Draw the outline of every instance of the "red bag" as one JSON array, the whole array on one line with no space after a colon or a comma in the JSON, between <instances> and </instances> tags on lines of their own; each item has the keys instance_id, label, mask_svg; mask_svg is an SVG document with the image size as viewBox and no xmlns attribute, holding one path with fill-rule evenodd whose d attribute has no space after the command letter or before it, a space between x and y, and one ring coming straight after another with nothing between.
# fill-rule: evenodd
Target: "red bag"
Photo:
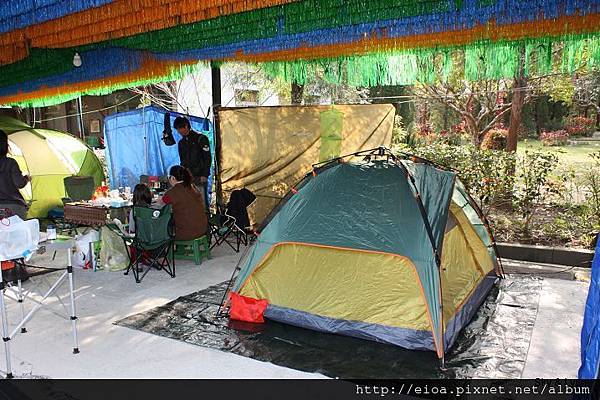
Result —
<instances>
[{"instance_id":1,"label":"red bag","mask_svg":"<svg viewBox=\"0 0 600 400\"><path fill-rule=\"evenodd\" d=\"M12 261L0 261L0 264L2 271L9 270L15 267L15 263Z\"/></svg>"},{"instance_id":2,"label":"red bag","mask_svg":"<svg viewBox=\"0 0 600 400\"><path fill-rule=\"evenodd\" d=\"M264 323L264 313L268 305L268 300L258 300L253 298L242 296L236 293L230 293L230 300L231 304L230 311L230 319L247 322L258 323Z\"/></svg>"}]
</instances>

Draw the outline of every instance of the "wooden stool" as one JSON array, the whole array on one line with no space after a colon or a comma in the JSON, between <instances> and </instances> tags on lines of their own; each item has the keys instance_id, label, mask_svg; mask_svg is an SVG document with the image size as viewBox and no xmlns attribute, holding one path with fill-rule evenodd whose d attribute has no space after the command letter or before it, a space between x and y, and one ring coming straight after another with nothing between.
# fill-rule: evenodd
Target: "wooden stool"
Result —
<instances>
[{"instance_id":1,"label":"wooden stool","mask_svg":"<svg viewBox=\"0 0 600 400\"><path fill-rule=\"evenodd\" d=\"M193 260L196 265L200 265L204 256L207 260L210 259L210 253L208 239L207 235L202 237L187 241L175 241L174 244L175 250L174 254L176 259Z\"/></svg>"}]
</instances>

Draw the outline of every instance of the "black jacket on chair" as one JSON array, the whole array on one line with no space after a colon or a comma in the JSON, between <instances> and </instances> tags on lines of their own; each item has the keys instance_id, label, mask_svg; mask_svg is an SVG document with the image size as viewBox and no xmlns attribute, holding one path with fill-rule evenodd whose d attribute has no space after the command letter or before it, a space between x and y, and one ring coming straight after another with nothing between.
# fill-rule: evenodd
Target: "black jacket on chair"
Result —
<instances>
[{"instance_id":1,"label":"black jacket on chair","mask_svg":"<svg viewBox=\"0 0 600 400\"><path fill-rule=\"evenodd\" d=\"M247 207L253 203L256 197L250 190L244 188L240 190L234 190L231 194L227 207L227 214L235 218L236 224L240 229L244 229L250 226L249 215L248 217Z\"/></svg>"},{"instance_id":2,"label":"black jacket on chair","mask_svg":"<svg viewBox=\"0 0 600 400\"><path fill-rule=\"evenodd\" d=\"M198 133L192 130L189 134L181 139L178 144L178 149L181 165L189 169L194 178L200 177L204 177L208 178L210 174L211 163L212 159L210 149L209 141L207 136Z\"/></svg>"}]
</instances>

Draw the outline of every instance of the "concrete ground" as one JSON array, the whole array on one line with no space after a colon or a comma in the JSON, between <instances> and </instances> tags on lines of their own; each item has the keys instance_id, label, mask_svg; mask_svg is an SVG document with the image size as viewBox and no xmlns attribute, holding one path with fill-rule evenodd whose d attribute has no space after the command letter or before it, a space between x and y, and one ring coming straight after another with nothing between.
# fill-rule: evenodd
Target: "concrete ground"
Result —
<instances>
[{"instance_id":1,"label":"concrete ground","mask_svg":"<svg viewBox=\"0 0 600 400\"><path fill-rule=\"evenodd\" d=\"M584 308L588 290L589 282L574 281L546 278L543 283L537 318L532 334L530 346L522 378L576 378L581 363L580 356L580 336L583 319Z\"/></svg>"},{"instance_id":2,"label":"concrete ground","mask_svg":"<svg viewBox=\"0 0 600 400\"><path fill-rule=\"evenodd\" d=\"M185 262L178 262L177 277L173 280L163 272L151 271L141 284L135 284L133 277L117 272L75 270L76 296L80 345L81 353L73 356L70 323L66 318L66 311L56 298L49 297L47 306L42 308L27 325L28 333L18 335L11 341L13 369L16 377L43 376L57 378L311 378L323 376L298 371L215 350L197 346L114 325L115 321L132 314L153 308L176 298L221 282L229 278L239 257L221 248L213 252L213 259L198 266ZM575 377L579 366L579 338L584 304L587 292L587 283L555 279L544 279L539 309L523 377ZM51 276L31 278L25 285L39 293L51 283ZM14 323L20 314L17 302L8 301L10 321ZM48 254L31 261L39 265L50 264ZM0 351L0 370L5 370L4 351ZM67 295L67 284L58 291L62 295ZM55 264L59 265L65 261L58 255ZM29 309L35 304L30 301L25 305Z\"/></svg>"}]
</instances>

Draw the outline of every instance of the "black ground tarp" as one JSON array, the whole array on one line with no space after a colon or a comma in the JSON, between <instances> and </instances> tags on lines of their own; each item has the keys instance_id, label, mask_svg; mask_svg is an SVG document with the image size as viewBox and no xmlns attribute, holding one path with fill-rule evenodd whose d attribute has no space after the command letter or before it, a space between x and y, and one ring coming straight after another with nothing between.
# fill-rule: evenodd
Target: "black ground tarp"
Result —
<instances>
[{"instance_id":1,"label":"black ground tarp","mask_svg":"<svg viewBox=\"0 0 600 400\"><path fill-rule=\"evenodd\" d=\"M403 378L519 378L523 370L536 317L542 280L534 276L509 276L495 286L473 320L463 331L446 358L446 367L443 371L434 352L413 351L374 342L312 331L270 321L264 324L230 323L227 318L215 316L227 282L179 298L162 306L120 320L115 324L154 334L232 353L290 368L344 379Z\"/></svg>"}]
</instances>

